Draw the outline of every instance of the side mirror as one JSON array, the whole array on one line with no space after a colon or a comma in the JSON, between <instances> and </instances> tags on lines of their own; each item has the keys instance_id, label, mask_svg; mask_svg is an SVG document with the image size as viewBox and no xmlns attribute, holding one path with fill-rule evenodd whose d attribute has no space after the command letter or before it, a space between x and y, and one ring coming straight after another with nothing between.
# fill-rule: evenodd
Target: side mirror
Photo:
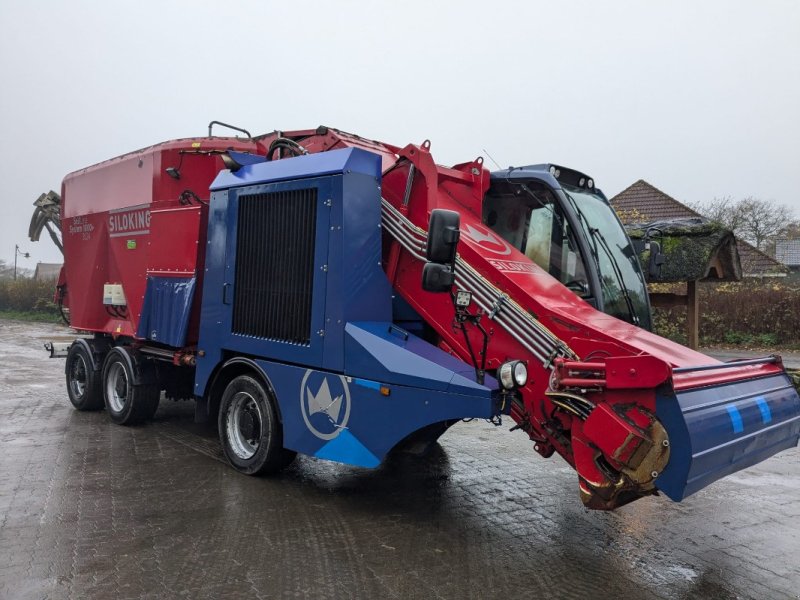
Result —
<instances>
[{"instance_id":1,"label":"side mirror","mask_svg":"<svg viewBox=\"0 0 800 600\"><path fill-rule=\"evenodd\" d=\"M455 267L456 249L460 235L459 227L460 217L457 212L443 209L434 209L431 214L429 222L426 255L428 261L424 267L422 277L422 287L424 291L440 293L450 292L455 282Z\"/></svg>"},{"instance_id":2,"label":"side mirror","mask_svg":"<svg viewBox=\"0 0 800 600\"><path fill-rule=\"evenodd\" d=\"M450 291L455 282L455 275L450 266L432 262L428 262L424 266L422 277L422 287L425 291L438 293Z\"/></svg>"},{"instance_id":3,"label":"side mirror","mask_svg":"<svg viewBox=\"0 0 800 600\"><path fill-rule=\"evenodd\" d=\"M458 212L442 209L434 209L431 214L429 223L426 254L427 260L434 263L451 265L455 262L456 249L460 234L459 228L460 218Z\"/></svg>"},{"instance_id":4,"label":"side mirror","mask_svg":"<svg viewBox=\"0 0 800 600\"><path fill-rule=\"evenodd\" d=\"M662 266L666 260L665 255L662 253L660 243L653 241L649 242L650 255L648 267L648 273L650 278L658 278L660 275Z\"/></svg>"}]
</instances>

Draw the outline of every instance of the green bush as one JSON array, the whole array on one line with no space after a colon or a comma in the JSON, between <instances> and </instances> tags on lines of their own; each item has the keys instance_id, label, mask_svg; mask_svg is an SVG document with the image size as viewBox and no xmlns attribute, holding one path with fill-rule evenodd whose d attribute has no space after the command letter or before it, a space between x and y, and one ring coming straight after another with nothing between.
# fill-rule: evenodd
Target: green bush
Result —
<instances>
[{"instance_id":1,"label":"green bush","mask_svg":"<svg viewBox=\"0 0 800 600\"><path fill-rule=\"evenodd\" d=\"M58 307L53 301L55 290L55 282L51 280L42 281L24 278L20 278L16 280L0 280L0 311L32 313L47 315L58 315Z\"/></svg>"},{"instance_id":2,"label":"green bush","mask_svg":"<svg viewBox=\"0 0 800 600\"><path fill-rule=\"evenodd\" d=\"M659 335L681 344L686 344L688 340L687 335L686 315L684 311L672 309L668 310L657 308L653 308L653 331Z\"/></svg>"}]
</instances>

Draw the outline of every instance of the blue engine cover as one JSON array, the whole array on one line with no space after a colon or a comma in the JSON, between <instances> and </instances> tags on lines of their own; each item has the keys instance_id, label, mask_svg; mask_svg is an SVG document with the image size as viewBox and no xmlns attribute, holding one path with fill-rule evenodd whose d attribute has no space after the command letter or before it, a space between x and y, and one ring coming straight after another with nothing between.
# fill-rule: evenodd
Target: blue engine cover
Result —
<instances>
[{"instance_id":1,"label":"blue engine cover","mask_svg":"<svg viewBox=\"0 0 800 600\"><path fill-rule=\"evenodd\" d=\"M195 394L202 395L210 377L227 352L267 358L341 372L344 368L345 324L350 321L361 320L392 321L391 287L381 267L381 237L380 156L358 149L345 149L244 166L235 172L222 171L213 184L209 213L208 242L201 314L199 347L206 355L198 358ZM312 281L310 290L302 290L303 295L310 292L310 324L307 343L291 343L272 337L234 333L233 307L243 284L237 280L237 262L239 250L239 212L243 198L260 197L267 203L278 194L298 194L312 189L316 198L313 247ZM296 222L267 223L281 230L263 230L262 237L277 236L296 227ZM289 238L285 241L302 246L309 240ZM259 310L268 311L271 306L266 302Z\"/></svg>"},{"instance_id":2,"label":"blue engine cover","mask_svg":"<svg viewBox=\"0 0 800 600\"><path fill-rule=\"evenodd\" d=\"M488 418L499 413L497 383L489 377L484 385L475 384L472 367L392 324L392 289L381 266L381 185L380 156L353 148L269 162L248 164L233 172L222 172L212 186L195 385L195 394L202 397L224 361L243 355L254 361L272 388L281 414L285 446L298 452L356 465L375 467L395 444L419 429L437 423L469 417ZM297 262L296 257L305 256L306 263ZM284 328L293 333L283 338Z\"/></svg>"},{"instance_id":3,"label":"blue engine cover","mask_svg":"<svg viewBox=\"0 0 800 600\"><path fill-rule=\"evenodd\" d=\"M657 415L667 430L670 441L670 459L666 468L656 480L656 487L673 500L678 501L727 475L757 463L782 450L796 446L800 437L800 398L785 373L763 378L740 381L724 385L706 387L679 392L663 391L657 395L656 408Z\"/></svg>"}]
</instances>

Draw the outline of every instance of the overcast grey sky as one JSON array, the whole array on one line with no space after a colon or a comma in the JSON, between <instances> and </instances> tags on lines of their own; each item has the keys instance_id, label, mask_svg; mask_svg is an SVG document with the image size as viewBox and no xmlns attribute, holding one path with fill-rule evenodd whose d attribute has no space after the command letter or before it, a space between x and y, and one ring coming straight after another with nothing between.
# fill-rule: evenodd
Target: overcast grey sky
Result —
<instances>
[{"instance_id":1,"label":"overcast grey sky","mask_svg":"<svg viewBox=\"0 0 800 600\"><path fill-rule=\"evenodd\" d=\"M32 202L42 191L57 190L65 173L138 148L177 137L202 136L212 118L233 123L255 132L328 125L401 145L430 138L437 163L452 164L489 152L502 166L554 162L588 172L610 197L641 177L682 201L702 201L718 196L756 196L789 205L800 215L800 168L800 1L473 2L469 1L336 2L76 1L0 2L0 258L12 260L15 242L33 254L25 266L61 258L48 238L34 245L26 237Z\"/></svg>"}]
</instances>

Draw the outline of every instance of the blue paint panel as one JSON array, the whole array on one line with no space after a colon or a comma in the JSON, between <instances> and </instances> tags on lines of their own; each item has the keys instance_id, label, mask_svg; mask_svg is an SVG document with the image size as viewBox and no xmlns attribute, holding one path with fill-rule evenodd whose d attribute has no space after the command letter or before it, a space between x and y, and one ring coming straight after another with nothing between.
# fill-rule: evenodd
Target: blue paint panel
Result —
<instances>
[{"instance_id":1,"label":"blue paint panel","mask_svg":"<svg viewBox=\"0 0 800 600\"><path fill-rule=\"evenodd\" d=\"M195 372L195 394L200 396L205 393L207 384L212 374L223 358L223 351L221 331L223 321L226 317L227 306L222 303L223 296L228 228L228 213L229 195L227 190L212 193L209 209L205 270L202 287L202 299L200 313L199 348L204 353L198 354Z\"/></svg>"},{"instance_id":2,"label":"blue paint panel","mask_svg":"<svg viewBox=\"0 0 800 600\"><path fill-rule=\"evenodd\" d=\"M206 264L207 270L204 283L199 347L206 353L197 360L195 394L203 394L211 374L225 353L240 353L338 371L344 371L344 328L347 321L357 319L390 320L392 291L381 267L380 192L380 156L358 149L352 148L245 166L234 173L224 172L217 178L211 200ZM232 299L236 293L235 267L236 263L238 201L242 195L306 189L316 187L318 197L311 320L311 342L307 346L232 334Z\"/></svg>"},{"instance_id":3,"label":"blue paint panel","mask_svg":"<svg viewBox=\"0 0 800 600\"><path fill-rule=\"evenodd\" d=\"M234 161L243 166L263 163L267 161L266 157L245 152L241 152L230 150L226 152Z\"/></svg>"},{"instance_id":4,"label":"blue paint panel","mask_svg":"<svg viewBox=\"0 0 800 600\"><path fill-rule=\"evenodd\" d=\"M373 454L357 439L351 434L349 430L343 430L338 436L323 446L315 453L315 457L358 466L373 468L379 465L381 461Z\"/></svg>"},{"instance_id":5,"label":"blue paint panel","mask_svg":"<svg viewBox=\"0 0 800 600\"><path fill-rule=\"evenodd\" d=\"M471 390L467 393L457 393L436 389L419 379L419 386L393 386L390 396L383 396L375 387L359 385L353 377L271 361L257 360L258 364L267 375L277 398L282 420L285 447L316 457L322 448L347 431L374 456L380 461L399 442L412 433L430 424L464 418L488 418L496 413L496 403L490 389L484 388ZM353 457L333 453L336 444L327 453L323 452L324 458L366 467L362 454L356 463ZM322 410L332 405L334 409L326 417ZM329 395L325 394L323 385L326 381Z\"/></svg>"},{"instance_id":6,"label":"blue paint panel","mask_svg":"<svg viewBox=\"0 0 800 600\"><path fill-rule=\"evenodd\" d=\"M730 405L726 407L727 411L728 411L734 433L741 433L744 429L742 420L741 415L738 410L735 406Z\"/></svg>"},{"instance_id":7,"label":"blue paint panel","mask_svg":"<svg viewBox=\"0 0 800 600\"><path fill-rule=\"evenodd\" d=\"M346 173L338 180L341 184L340 195L334 194L331 209L331 226L328 261L328 285L326 303L325 352L323 364L325 369L344 370L345 324L350 321L392 321L392 289L381 266L382 240L380 224L381 214L380 179L359 173ZM376 155L376 169L380 165Z\"/></svg>"},{"instance_id":8,"label":"blue paint panel","mask_svg":"<svg viewBox=\"0 0 800 600\"><path fill-rule=\"evenodd\" d=\"M771 411L768 402L762 397L756 398L756 402L761 412L762 421L765 425L771 423L772 419Z\"/></svg>"},{"instance_id":9,"label":"blue paint panel","mask_svg":"<svg viewBox=\"0 0 800 600\"><path fill-rule=\"evenodd\" d=\"M800 398L785 373L763 378L747 380L674 393L670 390L660 390L656 400L656 413L668 432L670 443L670 461L656 481L656 487L676 502L696 492L722 477L757 463L785 449L796 446L800 438ZM761 406L766 406L767 414Z\"/></svg>"},{"instance_id":10,"label":"blue paint panel","mask_svg":"<svg viewBox=\"0 0 800 600\"><path fill-rule=\"evenodd\" d=\"M358 173L370 176L374 179L379 179L381 175L380 160L374 160L377 155L356 148L348 148L292 158L246 165L235 172L224 170L219 173L210 187L212 191L252 185L256 183L283 181L340 174L345 172Z\"/></svg>"},{"instance_id":11,"label":"blue paint panel","mask_svg":"<svg viewBox=\"0 0 800 600\"><path fill-rule=\"evenodd\" d=\"M178 348L185 346L189 320L195 289L195 277L181 278L147 276L145 296L136 336Z\"/></svg>"},{"instance_id":12,"label":"blue paint panel","mask_svg":"<svg viewBox=\"0 0 800 600\"><path fill-rule=\"evenodd\" d=\"M323 204L331 195L335 176L266 184L262 183L238 189L213 192L210 205L208 244L206 255L206 275L203 286L199 342L199 348L205 352L205 356L198 356L195 377L195 394L204 394L209 378L225 352L280 359L298 363L319 365L322 360L325 338L317 333L325 328L325 292L327 284L327 275L321 267L327 262L330 213ZM319 204L317 208L312 311L310 345L293 344L232 333L233 298L236 292L235 280L238 205L240 196L244 195L312 188L316 188ZM277 163L292 161L288 159Z\"/></svg>"},{"instance_id":13,"label":"blue paint panel","mask_svg":"<svg viewBox=\"0 0 800 600\"><path fill-rule=\"evenodd\" d=\"M318 333L326 328L325 300L329 276L321 267L328 262L328 252L330 213L325 207L325 202L333 193L336 177L324 177L249 186L229 191L229 215L229 230L227 238L224 285L229 285L230 303L225 305L223 325L224 332L228 332L224 344L225 349L267 358L278 358L290 362L321 365L326 339ZM316 236L314 250L314 271L311 314L310 343L306 345L294 344L232 333L233 302L236 292L236 274L237 222L239 197L283 191L305 190L310 188L317 188Z\"/></svg>"},{"instance_id":14,"label":"blue paint panel","mask_svg":"<svg viewBox=\"0 0 800 600\"><path fill-rule=\"evenodd\" d=\"M413 335L405 333L401 334L388 322L351 322L346 325L345 354L346 372L355 376L374 379L398 385L423 386L460 393L474 393L480 390L498 389L496 381L487 375L484 386L474 381L474 370L471 366Z\"/></svg>"}]
</instances>

